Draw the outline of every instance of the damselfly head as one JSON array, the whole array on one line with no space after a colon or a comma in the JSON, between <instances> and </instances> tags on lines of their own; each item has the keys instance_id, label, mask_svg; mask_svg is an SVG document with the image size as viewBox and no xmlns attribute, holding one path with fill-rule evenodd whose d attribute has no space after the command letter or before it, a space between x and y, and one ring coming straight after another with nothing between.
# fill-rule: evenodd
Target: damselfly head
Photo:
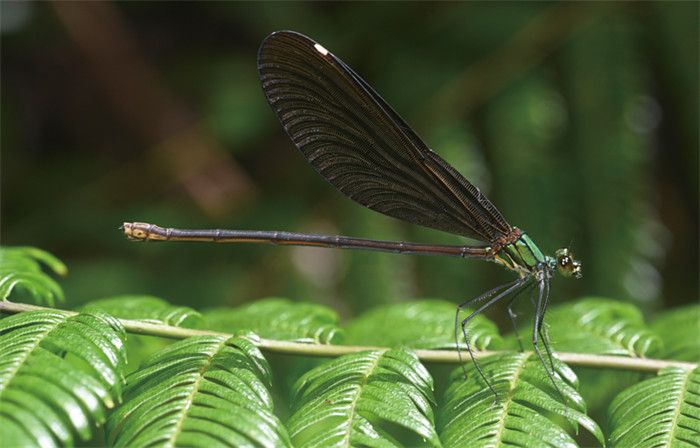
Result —
<instances>
[{"instance_id":1,"label":"damselfly head","mask_svg":"<svg viewBox=\"0 0 700 448\"><path fill-rule=\"evenodd\" d=\"M565 277L570 277L572 276L578 279L582 277L582 267L580 262L574 258L573 253L567 248L563 248L556 251L556 262L558 271Z\"/></svg>"}]
</instances>

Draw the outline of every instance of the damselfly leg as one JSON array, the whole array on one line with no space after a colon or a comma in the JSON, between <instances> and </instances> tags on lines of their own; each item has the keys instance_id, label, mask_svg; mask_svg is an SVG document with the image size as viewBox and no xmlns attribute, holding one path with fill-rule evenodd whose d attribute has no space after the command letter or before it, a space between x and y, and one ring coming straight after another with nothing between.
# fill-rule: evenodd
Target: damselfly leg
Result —
<instances>
[{"instance_id":1,"label":"damselfly leg","mask_svg":"<svg viewBox=\"0 0 700 448\"><path fill-rule=\"evenodd\" d=\"M542 335L541 329L548 297L549 289L549 284L550 278L545 272L544 277L538 281L538 297L532 335L532 343L535 351L545 371L550 379L556 390L563 399L566 400L564 395L557 384L555 380L556 371L554 367L551 352L545 338ZM542 341L549 356L550 363L552 367L551 373L548 368L543 356L539 348L539 344L538 335L542 337Z\"/></svg>"},{"instance_id":2,"label":"damselfly leg","mask_svg":"<svg viewBox=\"0 0 700 448\"><path fill-rule=\"evenodd\" d=\"M515 301L525 293L529 291L531 292L531 301L532 301L534 307L534 299L532 296L534 293L534 283L529 283L526 287L517 292L509 301L507 306L507 310L511 324L519 346L520 352L524 352L524 347L518 330L516 321L517 315L513 310L513 306L515 305Z\"/></svg>"},{"instance_id":3,"label":"damselfly leg","mask_svg":"<svg viewBox=\"0 0 700 448\"><path fill-rule=\"evenodd\" d=\"M475 357L468 337L467 327L470 321L476 316L500 300L516 291L529 281L531 277L526 277L517 279L513 282L495 288L475 298L465 302L459 305L456 312L455 331L456 340L455 341L460 361L465 374L465 379L467 376L466 367L464 366L459 345L458 325L461 325L462 333L464 339L471 359L478 372L498 401L499 396L490 382L487 378ZM477 304L487 299L489 300L474 311L460 323L459 320L460 313L462 309L472 304Z\"/></svg>"},{"instance_id":4,"label":"damselfly leg","mask_svg":"<svg viewBox=\"0 0 700 448\"><path fill-rule=\"evenodd\" d=\"M554 366L552 352L550 348L549 339L547 328L544 324L544 319L546 311L548 306L548 302L550 291L550 285L551 277L547 273L547 279L545 287L544 299L543 301L539 323L538 333L548 355L552 372L555 372L555 368Z\"/></svg>"}]
</instances>

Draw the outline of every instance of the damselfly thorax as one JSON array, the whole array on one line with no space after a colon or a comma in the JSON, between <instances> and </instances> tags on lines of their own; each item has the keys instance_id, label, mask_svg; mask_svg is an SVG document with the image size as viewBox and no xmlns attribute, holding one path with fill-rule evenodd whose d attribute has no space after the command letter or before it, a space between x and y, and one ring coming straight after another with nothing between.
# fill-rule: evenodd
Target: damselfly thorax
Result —
<instances>
[{"instance_id":1,"label":"damselfly thorax","mask_svg":"<svg viewBox=\"0 0 700 448\"><path fill-rule=\"evenodd\" d=\"M545 256L539 248L526 233L515 226L512 233L499 244L490 247L493 257L493 261L517 273L521 278L546 269L553 273L556 267L563 276L572 277L581 278L581 264L570 255L570 250L565 248L557 250L556 257Z\"/></svg>"}]
</instances>

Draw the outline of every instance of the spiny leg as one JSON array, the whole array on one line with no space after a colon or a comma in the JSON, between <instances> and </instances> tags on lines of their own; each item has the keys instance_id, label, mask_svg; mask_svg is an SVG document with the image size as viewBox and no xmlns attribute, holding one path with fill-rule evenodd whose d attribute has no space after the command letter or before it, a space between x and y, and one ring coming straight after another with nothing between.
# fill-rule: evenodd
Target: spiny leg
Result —
<instances>
[{"instance_id":1,"label":"spiny leg","mask_svg":"<svg viewBox=\"0 0 700 448\"><path fill-rule=\"evenodd\" d=\"M550 346L549 341L548 343L549 337L545 327L544 329L538 331L541 340L548 356L548 357L552 371L554 373L555 369L553 361L553 355Z\"/></svg>"},{"instance_id":2,"label":"spiny leg","mask_svg":"<svg viewBox=\"0 0 700 448\"><path fill-rule=\"evenodd\" d=\"M524 293L532 289L534 284L530 283L524 288L517 292L509 301L507 306L507 310L514 332L520 348L520 352L524 352L524 347L520 336L518 330L516 322L517 315L512 309L515 301Z\"/></svg>"},{"instance_id":3,"label":"spiny leg","mask_svg":"<svg viewBox=\"0 0 700 448\"><path fill-rule=\"evenodd\" d=\"M466 368L462 356L459 341L459 332L460 314L462 309L474 303L479 303L513 285L515 282L511 283L500 285L474 298L468 300L458 305L456 311L455 324L454 328L456 349L458 353L458 357L466 378L467 376Z\"/></svg>"},{"instance_id":4,"label":"spiny leg","mask_svg":"<svg viewBox=\"0 0 700 448\"><path fill-rule=\"evenodd\" d=\"M556 374L554 369L550 372L539 348L538 341L538 334L540 334L540 330L542 323L542 319L544 314L542 308L545 289L545 284L547 284L549 279L546 277L539 281L539 290L532 336L532 343L535 351L540 360L544 369L558 393L565 402L566 399L556 383L554 376Z\"/></svg>"},{"instance_id":5,"label":"spiny leg","mask_svg":"<svg viewBox=\"0 0 700 448\"><path fill-rule=\"evenodd\" d=\"M507 296L522 286L526 282L530 279L527 278L521 278L509 284L506 289L501 291L486 303L475 310L466 318L461 323L462 332L471 359L475 367L484 381L495 396L497 401L499 398L498 394L495 390L487 378L476 359L472 350L466 327L473 318L491 306L499 300ZM466 375L466 368L463 366ZM489 293L494 294L490 290Z\"/></svg>"},{"instance_id":6,"label":"spiny leg","mask_svg":"<svg viewBox=\"0 0 700 448\"><path fill-rule=\"evenodd\" d=\"M548 302L550 291L550 278L548 274L546 274L547 276L545 284L545 288L544 299L541 308L541 317L539 323L539 327L537 330L540 336L542 342L548 355L548 356L553 373L555 370L552 353L550 346L548 334L546 325L544 327L544 319L546 311L548 306Z\"/></svg>"}]
</instances>

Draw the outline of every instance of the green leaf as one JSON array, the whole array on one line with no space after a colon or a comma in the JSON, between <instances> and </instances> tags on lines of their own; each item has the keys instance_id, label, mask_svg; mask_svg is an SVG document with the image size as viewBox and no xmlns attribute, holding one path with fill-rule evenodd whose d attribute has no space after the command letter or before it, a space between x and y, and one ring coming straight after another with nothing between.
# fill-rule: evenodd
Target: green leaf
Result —
<instances>
[{"instance_id":1,"label":"green leaf","mask_svg":"<svg viewBox=\"0 0 700 448\"><path fill-rule=\"evenodd\" d=\"M670 367L660 371L657 377L646 380L627 389L618 395L609 407L609 422L611 429L609 441L611 447L700 447L700 369L686 370L676 367Z\"/></svg>"},{"instance_id":2,"label":"green leaf","mask_svg":"<svg viewBox=\"0 0 700 448\"><path fill-rule=\"evenodd\" d=\"M0 264L3 268L26 269L32 269L39 270L39 261L51 269L50 270L59 275L63 276L67 275L68 271L66 265L53 255L43 250L37 248L25 246L7 247L0 248Z\"/></svg>"},{"instance_id":3,"label":"green leaf","mask_svg":"<svg viewBox=\"0 0 700 448\"><path fill-rule=\"evenodd\" d=\"M683 307L673 309L662 314L652 322L651 327L661 338L664 344L663 357L667 359L690 361L700 361L700 321L700 305L690 305Z\"/></svg>"},{"instance_id":4,"label":"green leaf","mask_svg":"<svg viewBox=\"0 0 700 448\"><path fill-rule=\"evenodd\" d=\"M124 403L110 415L107 425L110 445L118 446L178 445L191 446L218 445L235 446L291 446L284 428L273 413L273 405L269 390L271 374L267 362L256 347L247 339L240 337L212 337L191 337L171 345L145 361L138 371L128 375Z\"/></svg>"},{"instance_id":5,"label":"green leaf","mask_svg":"<svg viewBox=\"0 0 700 448\"><path fill-rule=\"evenodd\" d=\"M660 338L645 325L641 311L631 304L609 299L591 297L555 307L547 312L545 319L552 348L557 351L640 357L651 355L659 351L662 345Z\"/></svg>"},{"instance_id":6,"label":"green leaf","mask_svg":"<svg viewBox=\"0 0 700 448\"><path fill-rule=\"evenodd\" d=\"M455 349L455 322L456 304L440 300L424 300L419 301L382 306L369 311L348 324L345 330L345 343L359 345L392 346L404 345L412 348L431 349ZM471 346L481 350L486 349L492 342L501 340L496 325L480 314L469 323L468 330ZM468 311L463 311L464 316L468 315Z\"/></svg>"},{"instance_id":7,"label":"green leaf","mask_svg":"<svg viewBox=\"0 0 700 448\"><path fill-rule=\"evenodd\" d=\"M162 299L153 296L143 295L123 295L92 301L86 304L82 309L99 309L115 317L125 319L152 321L168 325L192 328L202 319L200 313L188 307L184 307L174 306Z\"/></svg>"},{"instance_id":8,"label":"green leaf","mask_svg":"<svg viewBox=\"0 0 700 448\"><path fill-rule=\"evenodd\" d=\"M553 350L563 352L587 353L635 357L647 356L658 352L661 346L661 340L645 324L641 311L632 304L605 298L588 297L572 302L552 307L546 312L544 328ZM579 391L592 408L604 410L614 395L630 384L638 380L638 374L621 372L605 371L598 369L579 368L575 370L582 383ZM532 321L529 327L521 333L525 342L530 340ZM516 339L510 334L507 339L511 348L518 347Z\"/></svg>"},{"instance_id":9,"label":"green leaf","mask_svg":"<svg viewBox=\"0 0 700 448\"><path fill-rule=\"evenodd\" d=\"M389 447L400 446L392 432L398 428L419 437L409 445L415 445L422 439L432 446L441 446L435 430L432 407L433 403L433 381L429 374L413 353L404 349L393 349L388 351L374 350L347 355L323 364L306 373L295 384L292 400L293 414L287 423L294 445L300 447L363 446Z\"/></svg>"},{"instance_id":10,"label":"green leaf","mask_svg":"<svg viewBox=\"0 0 700 448\"><path fill-rule=\"evenodd\" d=\"M301 303L281 298L267 298L236 309L224 308L216 308L203 311L204 319L199 328L238 334L252 332L264 338L302 342L319 343L329 343L339 336L337 327L338 317L334 311L320 305L309 303Z\"/></svg>"},{"instance_id":11,"label":"green leaf","mask_svg":"<svg viewBox=\"0 0 700 448\"><path fill-rule=\"evenodd\" d=\"M31 311L0 319L0 432L0 438L5 446L39 446L72 445L76 436L85 442L93 437L93 428L105 421L106 409L112 407L119 398L123 379L122 374L126 361L124 351L125 333L118 321L103 313L73 315L60 311Z\"/></svg>"},{"instance_id":12,"label":"green leaf","mask_svg":"<svg viewBox=\"0 0 700 448\"><path fill-rule=\"evenodd\" d=\"M55 281L41 270L41 262L57 274L64 276L67 272L67 268L62 262L47 252L31 247L19 247L7 248L0 248L0 300L6 300L14 290L25 291L39 303L46 303L52 307L56 300L63 301L64 297L62 289Z\"/></svg>"},{"instance_id":13,"label":"green leaf","mask_svg":"<svg viewBox=\"0 0 700 448\"><path fill-rule=\"evenodd\" d=\"M82 311L98 309L118 318L124 319L139 320L180 327L193 328L201 321L201 314L191 308L174 306L159 298L145 295L123 295L92 301L82 307ZM129 362L128 374L134 371L143 360L172 342L162 338L137 335L130 335L126 345Z\"/></svg>"},{"instance_id":14,"label":"green leaf","mask_svg":"<svg viewBox=\"0 0 700 448\"><path fill-rule=\"evenodd\" d=\"M580 425L587 429L603 445L604 437L598 425L585 414L585 404L576 389L578 385L576 377L569 367L557 359L553 359L557 386L567 401L564 401L546 373L538 357L531 353L506 353L479 359L480 366L498 393L500 400L496 402L494 395L486 385L472 362L464 365L467 380L463 368L456 369L451 376L451 383L445 393L444 403L439 410L438 428L441 439L446 447L519 446L577 446L569 433Z\"/></svg>"}]
</instances>

